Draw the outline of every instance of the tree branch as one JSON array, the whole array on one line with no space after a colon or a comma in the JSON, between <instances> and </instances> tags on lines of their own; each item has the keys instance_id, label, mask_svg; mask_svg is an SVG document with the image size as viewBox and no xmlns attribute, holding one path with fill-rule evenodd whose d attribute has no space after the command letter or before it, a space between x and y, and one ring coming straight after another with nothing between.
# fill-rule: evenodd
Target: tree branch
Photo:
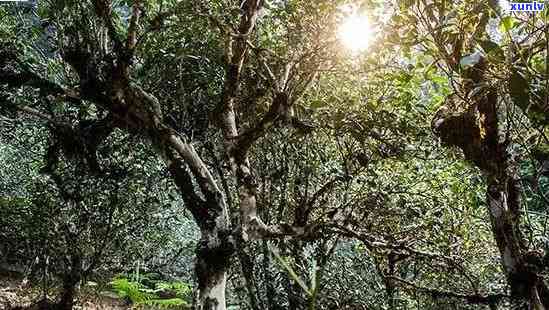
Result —
<instances>
[{"instance_id":1,"label":"tree branch","mask_svg":"<svg viewBox=\"0 0 549 310\"><path fill-rule=\"evenodd\" d=\"M396 281L413 290L428 294L435 298L451 298L464 299L467 303L472 304L487 304L487 305L500 303L499 302L503 299L509 298L510 296L503 294L490 294L486 295L478 294L465 294L448 291L426 287L421 286L401 278L393 276L389 276L385 278L387 278Z\"/></svg>"},{"instance_id":2,"label":"tree branch","mask_svg":"<svg viewBox=\"0 0 549 310\"><path fill-rule=\"evenodd\" d=\"M128 32L126 44L126 48L129 52L133 54L133 52L136 46L137 40L137 33L139 21L141 13L141 10L139 1L134 1L132 8L132 13L129 24L128 28Z\"/></svg>"},{"instance_id":3,"label":"tree branch","mask_svg":"<svg viewBox=\"0 0 549 310\"><path fill-rule=\"evenodd\" d=\"M108 34L111 40L113 41L116 52L120 52L123 46L115 27L112 19L112 15L111 0L93 0L94 9L98 17L100 17L106 25Z\"/></svg>"}]
</instances>

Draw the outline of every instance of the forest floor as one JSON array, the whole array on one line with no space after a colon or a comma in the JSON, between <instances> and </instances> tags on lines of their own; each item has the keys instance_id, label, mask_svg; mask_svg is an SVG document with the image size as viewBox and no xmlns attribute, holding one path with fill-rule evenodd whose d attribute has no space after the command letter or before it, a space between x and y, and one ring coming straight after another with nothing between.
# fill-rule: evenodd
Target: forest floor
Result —
<instances>
[{"instance_id":1,"label":"forest floor","mask_svg":"<svg viewBox=\"0 0 549 310\"><path fill-rule=\"evenodd\" d=\"M40 299L41 295L40 289L29 285L22 278L4 274L0 274L0 310L8 310L15 307L28 307ZM74 307L75 310L99 310L108 309L119 310L132 309L132 305L127 305L123 300L115 297L114 293L106 292L99 292L96 290L89 289L85 290L81 290Z\"/></svg>"}]
</instances>

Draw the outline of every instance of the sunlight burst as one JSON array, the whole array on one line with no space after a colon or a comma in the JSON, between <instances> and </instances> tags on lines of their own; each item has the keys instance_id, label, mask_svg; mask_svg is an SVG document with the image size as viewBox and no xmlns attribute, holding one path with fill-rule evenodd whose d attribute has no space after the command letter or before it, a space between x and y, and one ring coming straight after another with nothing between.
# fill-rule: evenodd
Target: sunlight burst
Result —
<instances>
[{"instance_id":1,"label":"sunlight burst","mask_svg":"<svg viewBox=\"0 0 549 310\"><path fill-rule=\"evenodd\" d=\"M339 36L344 46L354 52L359 52L365 50L370 44L372 37L372 33L371 24L366 16L354 15L347 18L340 27L339 32Z\"/></svg>"}]
</instances>

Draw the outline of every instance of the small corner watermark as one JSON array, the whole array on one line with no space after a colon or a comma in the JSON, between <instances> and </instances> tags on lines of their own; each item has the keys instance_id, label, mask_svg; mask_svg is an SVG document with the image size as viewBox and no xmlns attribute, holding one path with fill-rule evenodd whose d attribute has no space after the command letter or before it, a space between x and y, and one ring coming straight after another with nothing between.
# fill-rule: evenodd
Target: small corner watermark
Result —
<instances>
[{"instance_id":1,"label":"small corner watermark","mask_svg":"<svg viewBox=\"0 0 549 310\"><path fill-rule=\"evenodd\" d=\"M536 1L532 1L534 2L509 2L508 5L508 10L511 12L539 12L543 11L545 7L545 3L541 1L540 2Z\"/></svg>"}]
</instances>

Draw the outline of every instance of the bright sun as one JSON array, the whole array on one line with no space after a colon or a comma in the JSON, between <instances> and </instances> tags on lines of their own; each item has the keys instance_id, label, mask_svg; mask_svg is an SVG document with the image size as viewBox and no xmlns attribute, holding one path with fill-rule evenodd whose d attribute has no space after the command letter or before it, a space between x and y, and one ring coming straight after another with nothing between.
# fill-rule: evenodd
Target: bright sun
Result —
<instances>
[{"instance_id":1,"label":"bright sun","mask_svg":"<svg viewBox=\"0 0 549 310\"><path fill-rule=\"evenodd\" d=\"M349 49L354 52L359 52L365 50L370 44L372 37L372 31L371 26L366 16L357 15L353 15L344 20L343 24L339 27L339 35L340 39L345 46Z\"/></svg>"}]
</instances>

